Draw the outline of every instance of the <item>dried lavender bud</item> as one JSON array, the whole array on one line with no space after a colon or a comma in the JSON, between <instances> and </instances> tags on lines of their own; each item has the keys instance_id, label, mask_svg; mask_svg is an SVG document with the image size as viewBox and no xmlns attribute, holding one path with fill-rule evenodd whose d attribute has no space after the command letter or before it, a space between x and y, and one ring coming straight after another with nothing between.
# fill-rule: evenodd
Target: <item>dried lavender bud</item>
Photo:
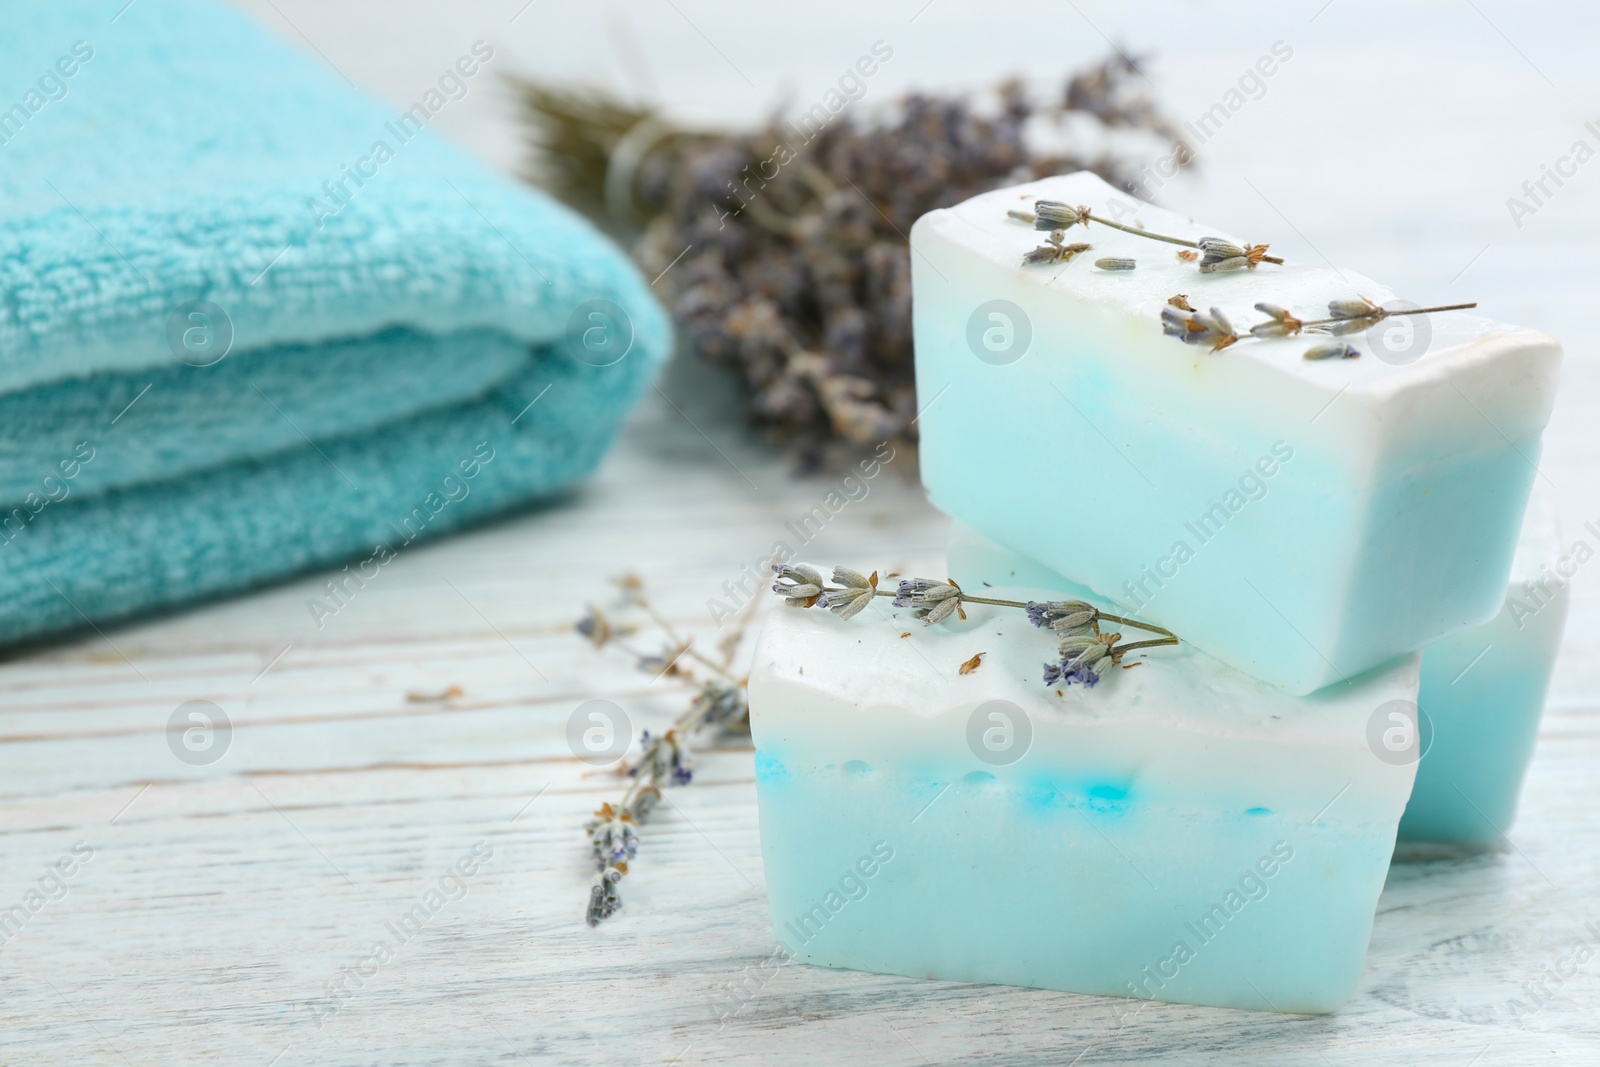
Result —
<instances>
[{"instance_id":1,"label":"dried lavender bud","mask_svg":"<svg viewBox=\"0 0 1600 1067\"><path fill-rule=\"evenodd\" d=\"M1105 643L1093 637L1065 637L1060 643L1060 663L1045 665L1044 677L1046 685L1078 683L1092 688L1099 680L1100 674L1112 665L1111 650Z\"/></svg>"},{"instance_id":2,"label":"dried lavender bud","mask_svg":"<svg viewBox=\"0 0 1600 1067\"><path fill-rule=\"evenodd\" d=\"M1366 318L1384 315L1383 308L1366 298L1359 296L1351 299L1339 299L1328 302L1329 316L1336 319L1345 319Z\"/></svg>"},{"instance_id":3,"label":"dried lavender bud","mask_svg":"<svg viewBox=\"0 0 1600 1067\"><path fill-rule=\"evenodd\" d=\"M1199 312L1185 313L1172 306L1162 307L1161 316L1164 335L1177 337L1188 344L1201 344L1209 346L1214 353L1236 342L1238 338L1231 325L1218 308L1212 308L1209 315Z\"/></svg>"},{"instance_id":4,"label":"dried lavender bud","mask_svg":"<svg viewBox=\"0 0 1600 1067\"><path fill-rule=\"evenodd\" d=\"M1064 231L1056 230L1047 238L1046 243L1024 254L1023 266L1040 263L1069 262L1077 255L1092 248L1088 243L1064 243Z\"/></svg>"},{"instance_id":5,"label":"dried lavender bud","mask_svg":"<svg viewBox=\"0 0 1600 1067\"><path fill-rule=\"evenodd\" d=\"M1037 627L1051 626L1059 632L1073 632L1092 626L1099 617L1098 610L1086 602L1079 600L1072 601L1028 602L1025 609L1030 622Z\"/></svg>"},{"instance_id":6,"label":"dried lavender bud","mask_svg":"<svg viewBox=\"0 0 1600 1067\"><path fill-rule=\"evenodd\" d=\"M1303 323L1284 308L1268 303L1262 302L1255 305L1256 309L1269 316L1272 321L1251 327L1251 334L1258 338L1280 338L1299 333Z\"/></svg>"},{"instance_id":7,"label":"dried lavender bud","mask_svg":"<svg viewBox=\"0 0 1600 1067\"><path fill-rule=\"evenodd\" d=\"M1075 207L1059 201L1040 200L1035 203L1035 229L1048 230L1064 229L1084 222L1090 215L1090 208L1082 205Z\"/></svg>"},{"instance_id":8,"label":"dried lavender bud","mask_svg":"<svg viewBox=\"0 0 1600 1067\"><path fill-rule=\"evenodd\" d=\"M1357 297L1330 301L1328 305L1330 319L1317 324L1317 330L1338 336L1362 332L1379 323L1388 316L1388 312L1367 298Z\"/></svg>"},{"instance_id":9,"label":"dried lavender bud","mask_svg":"<svg viewBox=\"0 0 1600 1067\"><path fill-rule=\"evenodd\" d=\"M1201 237L1196 243L1205 260L1210 261L1237 258L1244 258L1246 249L1221 237Z\"/></svg>"},{"instance_id":10,"label":"dried lavender bud","mask_svg":"<svg viewBox=\"0 0 1600 1067\"><path fill-rule=\"evenodd\" d=\"M645 773L651 781L670 781L674 784L688 784L692 779L691 758L687 744L676 730L669 730L664 734L653 738L647 729L642 733L641 744L643 751L638 762L628 772L635 776Z\"/></svg>"},{"instance_id":11,"label":"dried lavender bud","mask_svg":"<svg viewBox=\"0 0 1600 1067\"><path fill-rule=\"evenodd\" d=\"M1359 358L1360 352L1348 343L1340 342L1328 342L1313 346L1305 351L1304 358L1310 360L1318 360L1336 358Z\"/></svg>"},{"instance_id":12,"label":"dried lavender bud","mask_svg":"<svg viewBox=\"0 0 1600 1067\"><path fill-rule=\"evenodd\" d=\"M614 631L607 617L598 609L590 606L586 614L575 626L576 631L586 638L597 648L603 647L614 635Z\"/></svg>"},{"instance_id":13,"label":"dried lavender bud","mask_svg":"<svg viewBox=\"0 0 1600 1067\"><path fill-rule=\"evenodd\" d=\"M898 607L911 607L915 615L926 625L933 625L943 621L961 609L961 591L955 584L945 581L918 578L900 581L893 603Z\"/></svg>"},{"instance_id":14,"label":"dried lavender bud","mask_svg":"<svg viewBox=\"0 0 1600 1067\"><path fill-rule=\"evenodd\" d=\"M1202 254L1198 270L1203 273L1226 272L1241 269L1254 269L1265 256L1268 245L1255 245L1241 246L1225 239L1216 237L1202 237L1195 243Z\"/></svg>"},{"instance_id":15,"label":"dried lavender bud","mask_svg":"<svg viewBox=\"0 0 1600 1067\"><path fill-rule=\"evenodd\" d=\"M631 813L614 808L610 803L605 803L584 826L590 837L593 855L600 870L618 863L624 863L635 855L638 845L637 825Z\"/></svg>"},{"instance_id":16,"label":"dried lavender bud","mask_svg":"<svg viewBox=\"0 0 1600 1067\"><path fill-rule=\"evenodd\" d=\"M729 684L713 681L707 681L691 705L694 720L705 725L727 725L741 718L749 709L739 689ZM658 792L650 803L660 797Z\"/></svg>"},{"instance_id":17,"label":"dried lavender bud","mask_svg":"<svg viewBox=\"0 0 1600 1067\"><path fill-rule=\"evenodd\" d=\"M1317 329L1322 332L1337 336L1363 332L1382 321L1385 315L1381 314L1372 317L1341 319L1319 325Z\"/></svg>"},{"instance_id":18,"label":"dried lavender bud","mask_svg":"<svg viewBox=\"0 0 1600 1067\"><path fill-rule=\"evenodd\" d=\"M820 573L810 566L803 564L773 566L779 580L772 586L773 591L785 597L792 606L811 607L823 593L824 581Z\"/></svg>"},{"instance_id":19,"label":"dried lavender bud","mask_svg":"<svg viewBox=\"0 0 1600 1067\"><path fill-rule=\"evenodd\" d=\"M1032 265L1042 263L1052 263L1064 260L1070 260L1071 256L1062 242L1064 236L1063 232L1058 230L1052 233L1045 243L1023 254L1023 265Z\"/></svg>"},{"instance_id":20,"label":"dried lavender bud","mask_svg":"<svg viewBox=\"0 0 1600 1067\"><path fill-rule=\"evenodd\" d=\"M897 594L892 603L898 607L920 607L959 597L960 589L952 583L932 579L917 578L900 580L898 586Z\"/></svg>"},{"instance_id":21,"label":"dried lavender bud","mask_svg":"<svg viewBox=\"0 0 1600 1067\"><path fill-rule=\"evenodd\" d=\"M623 905L616 887L623 873L615 868L608 868L595 875L591 885L590 899L586 911L586 924L592 927L616 913Z\"/></svg>"},{"instance_id":22,"label":"dried lavender bud","mask_svg":"<svg viewBox=\"0 0 1600 1067\"><path fill-rule=\"evenodd\" d=\"M826 607L843 619L848 619L859 613L875 598L877 577L876 571L869 578L847 568L836 567L833 573L834 581L840 584L841 588L830 588L826 590L820 605Z\"/></svg>"},{"instance_id":23,"label":"dried lavender bud","mask_svg":"<svg viewBox=\"0 0 1600 1067\"><path fill-rule=\"evenodd\" d=\"M1136 268L1136 261L1130 258L1116 257L1103 257L1095 261L1095 266L1101 270L1110 271L1130 271Z\"/></svg>"}]
</instances>

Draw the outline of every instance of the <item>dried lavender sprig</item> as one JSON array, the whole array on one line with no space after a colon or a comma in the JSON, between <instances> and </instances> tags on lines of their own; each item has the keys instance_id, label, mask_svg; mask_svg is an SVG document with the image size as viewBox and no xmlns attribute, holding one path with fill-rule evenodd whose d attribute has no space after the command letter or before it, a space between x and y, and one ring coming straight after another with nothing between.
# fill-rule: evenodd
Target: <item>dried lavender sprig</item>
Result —
<instances>
[{"instance_id":1,"label":"dried lavender sprig","mask_svg":"<svg viewBox=\"0 0 1600 1067\"><path fill-rule=\"evenodd\" d=\"M1204 272L1255 267L1261 261L1280 265L1284 262L1281 258L1266 255L1267 244L1238 246L1222 238L1203 237L1196 241L1169 236L1111 221L1094 214L1087 205L1072 206L1060 201L1038 200L1033 213L1013 210L1007 212L1008 216L1029 223L1039 230L1055 230L1092 222L1131 234L1167 243L1202 250L1211 262L1210 267L1204 259L1199 269ZM1216 264L1240 258L1245 261L1224 267ZM1208 246L1217 250L1208 252Z\"/></svg>"},{"instance_id":2,"label":"dried lavender sprig","mask_svg":"<svg viewBox=\"0 0 1600 1067\"><path fill-rule=\"evenodd\" d=\"M1391 317L1476 308L1476 302L1407 309L1386 309L1364 297L1329 301L1330 318L1315 320L1301 320L1283 307L1266 302L1256 303L1256 309L1269 316L1269 321L1250 327L1249 334L1256 339L1279 339L1310 331L1341 336L1366 330ZM1171 298L1160 314L1164 333L1191 344L1210 344L1214 352L1239 340L1220 310L1213 308L1209 317L1188 307L1182 295ZM1307 351L1306 359L1319 359L1336 357L1353 358L1360 353L1350 346L1318 345Z\"/></svg>"},{"instance_id":3,"label":"dried lavender sprig","mask_svg":"<svg viewBox=\"0 0 1600 1067\"><path fill-rule=\"evenodd\" d=\"M1106 612L1085 601L1022 601L981 596L966 592L952 579L902 578L893 591L877 588L877 571L869 579L845 568L834 568L835 580L839 582L841 575L850 575L870 585L870 593L865 585L848 585L843 588L825 587L814 599L790 597L785 587L774 585L774 590L794 607L830 606L835 597L851 596L862 600L851 616L874 597L892 597L895 606L916 609L922 621L930 625L943 621L969 603L1023 609L1033 625L1040 627L1079 629L1096 626L1102 620L1131 626L1164 636L1163 644L1177 642L1178 638L1171 630L1151 623ZM777 573L802 567L811 574L820 574L816 569L803 565L774 565Z\"/></svg>"},{"instance_id":4,"label":"dried lavender sprig","mask_svg":"<svg viewBox=\"0 0 1600 1067\"><path fill-rule=\"evenodd\" d=\"M660 628L670 644L660 657L641 656L618 637L638 628L614 623L595 607L575 626L596 648L612 643L635 656L641 668L654 672L656 662L666 662L656 676L667 674L700 686L686 710L676 717L664 733L643 732L640 756L624 769L632 780L617 803L604 803L585 824L597 870L591 882L584 920L592 927L615 913L623 905L618 887L638 849L640 827L655 808L666 785L688 785L692 780L692 744L702 732L730 728L748 717L747 680L732 675L731 668L738 640L725 641L721 663L699 654L645 596L642 582L631 574L618 581L627 605L639 609ZM751 598L740 612L732 637L743 636L758 600ZM720 679L699 679L679 661L692 659L715 672Z\"/></svg>"},{"instance_id":5,"label":"dried lavender sprig","mask_svg":"<svg viewBox=\"0 0 1600 1067\"><path fill-rule=\"evenodd\" d=\"M1330 318L1302 322L1302 327L1338 335L1364 331L1390 317L1471 309L1477 307L1477 301L1412 309L1385 309L1362 296L1352 299L1329 301Z\"/></svg>"}]
</instances>

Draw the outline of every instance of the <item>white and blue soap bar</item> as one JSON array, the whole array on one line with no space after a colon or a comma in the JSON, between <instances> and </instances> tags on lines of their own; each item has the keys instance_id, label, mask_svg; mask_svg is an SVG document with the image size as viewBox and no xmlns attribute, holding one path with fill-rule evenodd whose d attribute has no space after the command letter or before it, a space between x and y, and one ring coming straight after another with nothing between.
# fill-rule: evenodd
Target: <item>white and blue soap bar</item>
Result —
<instances>
[{"instance_id":1,"label":"white and blue soap bar","mask_svg":"<svg viewBox=\"0 0 1600 1067\"><path fill-rule=\"evenodd\" d=\"M1093 248L1068 262L1023 267L1022 256L1046 236L1006 215L1044 198L1088 207L1098 215L1188 240L1225 233L1121 194L1092 174L1079 173L991 192L921 218L911 232L921 471L932 503L991 539L1183 634L1224 662L1292 693L1311 693L1492 617L1499 610L1556 383L1561 348L1546 335L1461 312L1391 318L1377 334L1347 336L1360 358L1306 360L1314 335L1261 341L1247 335L1259 301L1283 306L1303 320L1326 318L1328 301L1362 296L1383 304L1396 294L1357 273L1298 263L1203 275L1172 246L1091 223L1066 235ZM1216 353L1163 334L1160 313L1180 293L1197 309L1220 308L1244 339ZM1104 257L1134 260L1134 269L1107 271L1093 265ZM1437 293L1406 294L1433 303Z\"/></svg>"},{"instance_id":2,"label":"white and blue soap bar","mask_svg":"<svg viewBox=\"0 0 1600 1067\"><path fill-rule=\"evenodd\" d=\"M1095 687L1045 687L1042 667L1056 657L1052 633L1033 627L1021 610L969 604L966 617L926 627L882 598L848 621L819 608L776 607L765 619L749 684L766 883L776 934L800 960L819 965L959 981L1011 984L1142 999L1302 1013L1332 1012L1356 989L1414 765L1378 758L1367 740L1373 718L1384 706L1416 700L1416 657L1305 697L1292 696L1246 676L1189 645L1148 650L1140 666L1109 671ZM1028 590L972 589L985 595L1027 597Z\"/></svg>"}]
</instances>

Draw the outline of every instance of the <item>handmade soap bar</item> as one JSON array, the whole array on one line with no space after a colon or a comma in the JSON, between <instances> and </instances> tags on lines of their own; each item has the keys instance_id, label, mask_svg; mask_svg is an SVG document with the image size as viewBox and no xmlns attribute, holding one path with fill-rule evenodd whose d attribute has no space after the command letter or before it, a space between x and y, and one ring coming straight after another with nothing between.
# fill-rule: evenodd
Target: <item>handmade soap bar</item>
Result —
<instances>
[{"instance_id":1,"label":"handmade soap bar","mask_svg":"<svg viewBox=\"0 0 1600 1067\"><path fill-rule=\"evenodd\" d=\"M1561 349L1551 338L1461 312L1391 318L1367 334L1345 336L1360 358L1306 360L1314 335L1262 341L1248 335L1258 301L1282 306L1305 321L1327 317L1331 299L1392 300L1392 291L1352 272L1298 264L1203 274L1173 246L1089 222L1065 235L1094 249L1069 261L1022 266L1022 255L1047 236L1006 215L1041 198L1088 206L1097 215L1191 241L1217 231L1121 194L1083 172L989 193L920 218L911 233L921 472L933 504L987 536L1173 629L1240 670L1294 693L1310 693L1493 616L1499 608L1554 389ZM1180 293L1197 310L1219 307L1244 339L1217 352L1164 335L1159 313ZM1100 270L1095 259L1132 258L1135 269Z\"/></svg>"},{"instance_id":2,"label":"handmade soap bar","mask_svg":"<svg viewBox=\"0 0 1600 1067\"><path fill-rule=\"evenodd\" d=\"M1428 647L1422 654L1418 703L1423 714L1397 707L1389 711L1410 721L1386 718L1368 738L1391 760L1420 759L1412 793L1398 827L1400 842L1479 847L1501 841L1514 818L1518 793L1533 747L1568 608L1567 580L1594 552L1586 540L1563 550L1553 504L1546 495L1535 492L1524 523L1503 608L1491 622L1461 631ZM1082 588L1035 562L992 543L957 521L953 523L947 541L949 576L966 588L982 592L1003 585L1027 586L1037 596L1072 597Z\"/></svg>"},{"instance_id":3,"label":"handmade soap bar","mask_svg":"<svg viewBox=\"0 0 1600 1067\"><path fill-rule=\"evenodd\" d=\"M1053 633L1033 627L1021 610L976 605L931 628L883 598L849 621L818 608L776 607L765 620L749 685L767 888L777 935L799 959L826 966L1189 1003L1309 1013L1333 1011L1356 987L1414 767L1377 758L1368 745L1369 724L1383 706L1416 698L1416 657L1306 697L1291 696L1233 670L1189 645L1150 649L1140 667L1110 670L1094 688L1044 686L1041 667L1056 656Z\"/></svg>"},{"instance_id":4,"label":"handmade soap bar","mask_svg":"<svg viewBox=\"0 0 1600 1067\"><path fill-rule=\"evenodd\" d=\"M1473 846L1492 845L1502 840L1513 820L1522 779L1533 747L1568 608L1567 579L1594 551L1587 541L1564 550L1552 505L1536 491L1524 524L1502 610L1490 622L1444 639L1423 651L1419 702L1424 716L1423 751L1414 790L1398 829L1401 840Z\"/></svg>"}]
</instances>

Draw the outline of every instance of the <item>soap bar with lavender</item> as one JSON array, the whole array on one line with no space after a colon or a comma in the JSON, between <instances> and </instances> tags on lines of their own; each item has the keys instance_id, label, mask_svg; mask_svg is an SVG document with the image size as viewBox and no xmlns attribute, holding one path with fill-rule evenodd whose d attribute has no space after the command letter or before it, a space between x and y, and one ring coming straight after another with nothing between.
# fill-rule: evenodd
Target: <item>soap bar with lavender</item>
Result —
<instances>
[{"instance_id":1,"label":"soap bar with lavender","mask_svg":"<svg viewBox=\"0 0 1600 1067\"><path fill-rule=\"evenodd\" d=\"M1479 848L1501 842L1513 821L1522 780L1533 751L1545 697L1561 641L1568 604L1567 580L1594 551L1587 541L1563 548L1553 504L1546 494L1534 492L1522 530L1502 611L1488 623L1458 632L1426 648L1421 655L1418 713L1398 706L1387 711L1373 729L1368 741L1389 760L1419 759L1415 783L1397 832L1406 855L1431 854L1433 845ZM959 522L952 523L946 546L950 576L969 590L1009 585L1026 586L1042 597L1072 597L1082 588L1035 562L990 542Z\"/></svg>"},{"instance_id":2,"label":"soap bar with lavender","mask_svg":"<svg viewBox=\"0 0 1600 1067\"><path fill-rule=\"evenodd\" d=\"M1419 702L1425 717L1424 745L1413 794L1399 826L1400 840L1474 847L1500 843L1514 819L1519 791L1535 742L1546 694L1561 641L1568 605L1567 580L1594 550L1587 542L1563 548L1552 502L1535 491L1523 529L1501 611L1488 623L1453 635L1427 648L1423 653Z\"/></svg>"},{"instance_id":3,"label":"soap bar with lavender","mask_svg":"<svg viewBox=\"0 0 1600 1067\"><path fill-rule=\"evenodd\" d=\"M1296 263L1203 273L1181 248L1091 222L1069 228L1062 243L1088 243L1093 250L1024 266L1023 255L1049 237L1007 213L1033 211L1039 198L1090 207L1092 215L1191 241L1218 231L1117 192L1083 172L988 193L920 218L911 233L921 470L932 503L987 536L1179 632L1226 663L1293 693L1310 693L1488 619L1498 612L1555 385L1560 349L1549 337L1459 311L1389 318L1364 334L1257 339L1248 327L1268 320L1255 303L1277 305L1305 322L1328 317L1330 300L1393 300L1391 290L1353 272ZM1179 295L1202 314L1218 307L1242 339L1217 351L1164 334L1161 315ZM1307 349L1330 342L1350 345L1357 358L1305 359ZM1100 269L1105 258L1134 261L1133 269ZM1432 292L1402 295L1426 303L1446 303Z\"/></svg>"},{"instance_id":4,"label":"soap bar with lavender","mask_svg":"<svg viewBox=\"0 0 1600 1067\"><path fill-rule=\"evenodd\" d=\"M1188 644L1135 652L1093 686L1045 686L1041 667L1055 657L1056 638L1017 609L977 605L930 627L881 598L847 621L821 608L776 607L765 620L749 685L766 882L776 933L798 959L815 964L947 980L1011 984L1162 1001L1308 1013L1334 1011L1355 989L1415 765L1378 758L1367 739L1375 712L1416 699L1416 657L1305 697L1291 696L1233 670ZM985 596L1028 595L994 587Z\"/></svg>"}]
</instances>

